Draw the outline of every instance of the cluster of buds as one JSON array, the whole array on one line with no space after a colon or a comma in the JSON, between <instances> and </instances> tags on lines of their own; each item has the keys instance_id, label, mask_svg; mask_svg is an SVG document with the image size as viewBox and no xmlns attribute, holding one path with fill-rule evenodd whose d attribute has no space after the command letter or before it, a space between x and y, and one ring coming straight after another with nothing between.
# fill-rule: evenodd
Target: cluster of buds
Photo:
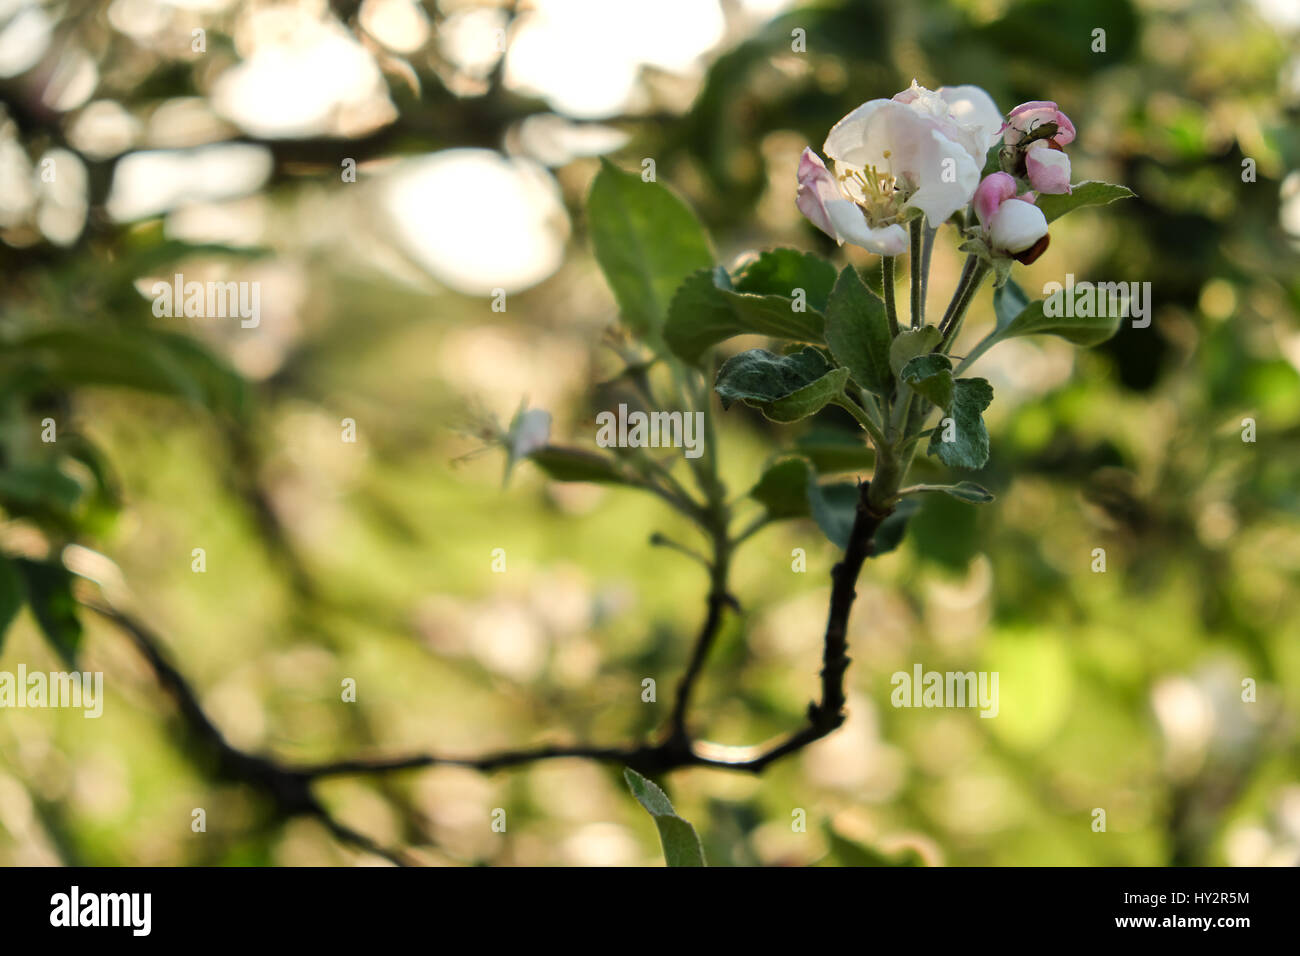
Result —
<instances>
[{"instance_id":1,"label":"cluster of buds","mask_svg":"<svg viewBox=\"0 0 1300 956\"><path fill-rule=\"evenodd\" d=\"M995 253L1007 255L1027 265L1037 259L1049 245L1048 227L1045 217L1035 204L1038 194L1065 194L1070 192L1070 160L1063 147L1075 139L1075 129L1069 118L1052 101L1030 101L1011 110L1001 129L1003 145L998 154L1000 170L984 177L975 191L973 205L984 238Z\"/></svg>"}]
</instances>

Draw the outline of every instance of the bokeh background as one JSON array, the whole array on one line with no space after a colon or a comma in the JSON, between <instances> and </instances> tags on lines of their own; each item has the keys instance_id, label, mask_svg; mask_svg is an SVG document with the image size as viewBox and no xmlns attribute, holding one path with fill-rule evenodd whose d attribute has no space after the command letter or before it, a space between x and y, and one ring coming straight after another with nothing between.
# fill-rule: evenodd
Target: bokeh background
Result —
<instances>
[{"instance_id":1,"label":"bokeh background","mask_svg":"<svg viewBox=\"0 0 1300 956\"><path fill-rule=\"evenodd\" d=\"M1086 352L1055 339L1014 340L980 360L996 389L985 508L931 495L898 551L868 565L853 618L848 724L760 777L680 770L666 784L715 865L849 863L876 858L953 865L1284 864L1300 862L1300 374L1300 7L1292 0L964 0L794 5L777 0L294 1L0 0L0 330L3 545L11 554L80 543L80 560L129 593L234 744L294 761L426 750L461 754L547 741L623 742L660 727L702 610L706 581L692 561L647 542L652 532L691 535L660 503L623 490L550 482L524 462L503 486L503 456L490 435L524 400L552 412L554 438L589 445L619 361L609 342L617 312L590 253L581 206L602 154L633 170L647 157L707 222L724 262L783 244L874 266L810 229L792 204L798 154L859 102L921 84L981 84L1005 110L1026 99L1056 99L1075 122L1074 175L1128 184L1140 198L1063 219L1046 256L1017 276L1029 291L1062 276L1152 283L1153 324ZM173 709L139 656L114 628L86 613L82 668L106 673L104 717L46 709L0 713L0 864L325 864L372 862L309 819L279 821L244 787L214 780L189 757ZM641 864L660 860L654 829L613 768L564 760L490 775L445 768L322 783L319 794L348 825L435 864ZM815 688L833 548L808 521L763 530L738 555L733 588L747 610L724 630L697 698L693 725L711 740L751 744L798 725ZM931 670L998 670L1001 712L891 709L889 675L919 662ZM261 283L261 324L153 316L149 288L172 275ZM718 436L727 487L743 494L775 449L836 435L775 426L733 409ZM0 670L60 668L27 611L9 629ZM949 232L936 245L931 309L942 306L961 266ZM993 320L986 291L966 323L973 337ZM57 445L38 441L43 417L59 420ZM640 701L645 676L658 680L659 704ZM807 574L791 573L792 548L807 549ZM191 833L192 808L207 809L208 832ZM344 678L357 680L357 703L339 700ZM505 548L507 572L491 573L492 549ZM1093 808L1107 810L1107 832L1092 832Z\"/></svg>"}]
</instances>

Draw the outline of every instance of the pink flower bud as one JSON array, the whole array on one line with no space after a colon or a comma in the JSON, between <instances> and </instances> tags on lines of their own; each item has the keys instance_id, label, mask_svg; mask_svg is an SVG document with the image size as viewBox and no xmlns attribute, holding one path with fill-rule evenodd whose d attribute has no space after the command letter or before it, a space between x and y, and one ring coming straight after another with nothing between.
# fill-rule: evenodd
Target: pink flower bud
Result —
<instances>
[{"instance_id":1,"label":"pink flower bud","mask_svg":"<svg viewBox=\"0 0 1300 956\"><path fill-rule=\"evenodd\" d=\"M1075 129L1069 118L1057 108L1057 103L1049 101L1031 101L1021 104L1012 110L1001 130L1006 145L1014 146L1045 123L1055 123L1058 130L1049 138L1060 146L1067 145L1075 139Z\"/></svg>"},{"instance_id":2,"label":"pink flower bud","mask_svg":"<svg viewBox=\"0 0 1300 956\"><path fill-rule=\"evenodd\" d=\"M974 192L973 203L975 212L982 227L987 233L990 221L1003 202L1016 196L1017 185L1015 179L1005 172L995 172L985 177Z\"/></svg>"},{"instance_id":3,"label":"pink flower bud","mask_svg":"<svg viewBox=\"0 0 1300 956\"><path fill-rule=\"evenodd\" d=\"M1044 140L1032 142L1025 152L1026 175L1034 189L1043 194L1065 194L1071 192L1070 180L1071 166L1069 156Z\"/></svg>"}]
</instances>

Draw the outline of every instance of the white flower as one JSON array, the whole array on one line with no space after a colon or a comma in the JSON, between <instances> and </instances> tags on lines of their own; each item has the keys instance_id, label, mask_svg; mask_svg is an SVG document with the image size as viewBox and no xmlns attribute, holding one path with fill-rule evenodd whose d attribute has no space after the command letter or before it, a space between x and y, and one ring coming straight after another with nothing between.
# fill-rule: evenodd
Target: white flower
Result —
<instances>
[{"instance_id":1,"label":"white flower","mask_svg":"<svg viewBox=\"0 0 1300 956\"><path fill-rule=\"evenodd\" d=\"M922 210L931 224L938 225L969 202L979 180L990 139L996 109L987 95L971 87L951 88L952 101L915 84L891 100L879 99L864 103L834 126L824 145L824 153L835 161L835 170L842 189L869 213L899 212L908 207ZM952 103L956 104L963 117L954 116Z\"/></svg>"}]
</instances>

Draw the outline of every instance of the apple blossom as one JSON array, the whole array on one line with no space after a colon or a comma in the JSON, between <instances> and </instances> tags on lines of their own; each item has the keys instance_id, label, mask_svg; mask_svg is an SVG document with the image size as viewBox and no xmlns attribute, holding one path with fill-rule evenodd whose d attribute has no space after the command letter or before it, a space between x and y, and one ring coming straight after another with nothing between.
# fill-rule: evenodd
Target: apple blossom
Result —
<instances>
[{"instance_id":1,"label":"apple blossom","mask_svg":"<svg viewBox=\"0 0 1300 956\"><path fill-rule=\"evenodd\" d=\"M822 149L835 163L834 175L811 149L805 149L799 167L797 205L812 223L842 244L845 240L885 256L902 254L909 241L902 224L921 212L932 224L940 224L971 200L989 148L1000 131L1000 115L991 97L978 87L968 85L929 90L914 83L891 99L869 100L839 121L831 130Z\"/></svg>"}]
</instances>

